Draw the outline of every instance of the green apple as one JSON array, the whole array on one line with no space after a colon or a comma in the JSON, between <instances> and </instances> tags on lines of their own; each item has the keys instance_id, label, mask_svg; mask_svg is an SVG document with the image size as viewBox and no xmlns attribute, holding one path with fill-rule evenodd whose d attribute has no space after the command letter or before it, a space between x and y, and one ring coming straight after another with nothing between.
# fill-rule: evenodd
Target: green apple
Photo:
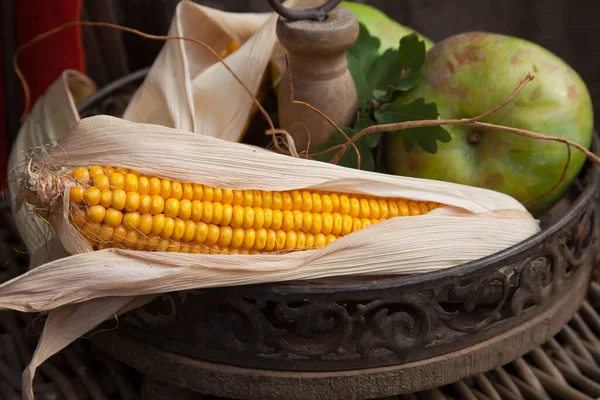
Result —
<instances>
[{"instance_id":1,"label":"green apple","mask_svg":"<svg viewBox=\"0 0 600 400\"><path fill-rule=\"evenodd\" d=\"M566 63L557 56L536 44L518 38L482 32L472 32L453 36L437 44L428 52L424 80L414 89L406 94L405 101L409 102L418 98L436 102L441 119L455 119L475 117L504 102L529 72L535 77L511 103L482 121L522 129L568 139L587 147L591 144L593 132L593 110L589 92L579 75ZM439 143L437 154L426 153L417 146L409 153L404 150L401 135L387 134L384 140L384 163L389 173L445 181L492 189L512 196L523 203L533 215L539 215L557 202L573 182L585 160L585 155L572 148L569 168L561 184L549 194L545 195L560 179L567 161L567 150L564 144L527 138L499 130L475 128L468 126L444 126L452 136L451 143Z\"/></svg>"},{"instance_id":2,"label":"green apple","mask_svg":"<svg viewBox=\"0 0 600 400\"><path fill-rule=\"evenodd\" d=\"M416 31L400 24L375 7L350 1L344 1L340 4L351 11L355 16L359 22L365 25L371 35L379 38L381 43L379 51L382 53L391 48L397 49L401 38ZM434 44L431 40L418 33L421 40L425 42L426 49L429 50Z\"/></svg>"}]
</instances>

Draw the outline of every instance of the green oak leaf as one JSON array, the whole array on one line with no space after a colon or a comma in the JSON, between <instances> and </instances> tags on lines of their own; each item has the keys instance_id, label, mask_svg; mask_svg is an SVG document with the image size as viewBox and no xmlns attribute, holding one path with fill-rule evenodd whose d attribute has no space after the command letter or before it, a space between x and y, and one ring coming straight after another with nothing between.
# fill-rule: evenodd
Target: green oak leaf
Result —
<instances>
[{"instance_id":1,"label":"green oak leaf","mask_svg":"<svg viewBox=\"0 0 600 400\"><path fill-rule=\"evenodd\" d=\"M439 115L436 103L426 103L423 98L419 98L408 104L402 103L401 98L389 103L383 104L379 110L374 113L375 120L379 124L386 124L410 121L432 119L437 119ZM425 127L406 129L395 133L403 136L405 151L410 153L416 141L423 150L433 154L437 152L437 140L446 143L451 141L451 136L445 129L439 126L433 127Z\"/></svg>"},{"instance_id":2,"label":"green oak leaf","mask_svg":"<svg viewBox=\"0 0 600 400\"><path fill-rule=\"evenodd\" d=\"M371 133L359 138L355 143L360 155L360 170L375 171L375 161L373 155L373 150L378 144L382 133ZM358 158L354 147L349 146L337 164L343 166L351 168L358 168ZM314 154L341 144L347 143L347 139L338 132L335 132L332 139L314 149ZM363 129L374 124L367 118L358 120L353 128L347 128L343 129L347 136L350 138ZM337 153L337 149L315 158L320 161L330 162Z\"/></svg>"},{"instance_id":3,"label":"green oak leaf","mask_svg":"<svg viewBox=\"0 0 600 400\"><path fill-rule=\"evenodd\" d=\"M403 37L400 41L399 49L390 49L378 56L379 40L369 34L365 26L361 24L359 36L356 42L348 52L348 68L356 84L359 105L363 105L373 99L387 102L391 101L396 93L402 91L407 91L415 87L423 78L423 68L426 57L425 42L419 39L417 34L413 33Z\"/></svg>"}]
</instances>

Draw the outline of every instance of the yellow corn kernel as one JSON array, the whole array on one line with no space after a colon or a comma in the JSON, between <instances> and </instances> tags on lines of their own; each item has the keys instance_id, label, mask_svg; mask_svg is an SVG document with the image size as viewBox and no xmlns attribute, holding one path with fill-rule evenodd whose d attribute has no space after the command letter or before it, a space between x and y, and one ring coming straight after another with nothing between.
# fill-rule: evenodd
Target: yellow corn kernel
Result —
<instances>
[{"instance_id":1,"label":"yellow corn kernel","mask_svg":"<svg viewBox=\"0 0 600 400\"><path fill-rule=\"evenodd\" d=\"M244 195L243 191L239 190L233 190L232 193L233 197L232 199L232 203L231 203L233 206L238 205L242 205L244 201Z\"/></svg>"},{"instance_id":2,"label":"yellow corn kernel","mask_svg":"<svg viewBox=\"0 0 600 400\"><path fill-rule=\"evenodd\" d=\"M301 192L299 191L292 191L291 196L292 202L292 206L291 210L300 210L302 207L303 197Z\"/></svg>"},{"instance_id":3,"label":"yellow corn kernel","mask_svg":"<svg viewBox=\"0 0 600 400\"><path fill-rule=\"evenodd\" d=\"M192 201L194 198L194 194L193 185L190 183L183 183L182 186L182 195L181 199L183 200L187 200Z\"/></svg>"},{"instance_id":4,"label":"yellow corn kernel","mask_svg":"<svg viewBox=\"0 0 600 400\"><path fill-rule=\"evenodd\" d=\"M370 214L370 205L368 200L363 198L359 200L360 208L358 216L360 218L368 218Z\"/></svg>"},{"instance_id":5,"label":"yellow corn kernel","mask_svg":"<svg viewBox=\"0 0 600 400\"><path fill-rule=\"evenodd\" d=\"M286 232L292 230L295 224L293 212L288 210L284 210L282 213L282 222L281 229Z\"/></svg>"},{"instance_id":6,"label":"yellow corn kernel","mask_svg":"<svg viewBox=\"0 0 600 400\"><path fill-rule=\"evenodd\" d=\"M208 228L206 240L205 240L204 244L208 246L211 246L217 243L219 239L220 231L219 227L213 224L208 224Z\"/></svg>"},{"instance_id":7,"label":"yellow corn kernel","mask_svg":"<svg viewBox=\"0 0 600 400\"><path fill-rule=\"evenodd\" d=\"M114 227L114 229L112 239L115 243L119 243L123 242L126 236L128 231L127 230L123 225L119 225Z\"/></svg>"},{"instance_id":8,"label":"yellow corn kernel","mask_svg":"<svg viewBox=\"0 0 600 400\"><path fill-rule=\"evenodd\" d=\"M92 178L99 175L104 175L104 171L102 167L98 166L91 166L89 170L89 176Z\"/></svg>"},{"instance_id":9,"label":"yellow corn kernel","mask_svg":"<svg viewBox=\"0 0 600 400\"><path fill-rule=\"evenodd\" d=\"M253 249L260 251L264 249L266 245L268 234L266 229L264 228L260 228L255 231L255 238L254 242Z\"/></svg>"},{"instance_id":10,"label":"yellow corn kernel","mask_svg":"<svg viewBox=\"0 0 600 400\"><path fill-rule=\"evenodd\" d=\"M193 221L187 220L185 222L185 230L182 239L182 241L186 242L190 242L193 241L195 235L196 229L196 225Z\"/></svg>"},{"instance_id":11,"label":"yellow corn kernel","mask_svg":"<svg viewBox=\"0 0 600 400\"><path fill-rule=\"evenodd\" d=\"M87 213L89 220L96 223L101 223L104 219L106 212L106 210L104 206L100 205L94 205L96 206L89 207Z\"/></svg>"},{"instance_id":12,"label":"yellow corn kernel","mask_svg":"<svg viewBox=\"0 0 600 400\"><path fill-rule=\"evenodd\" d=\"M270 208L272 204L272 192L268 191L263 191L262 193L261 191L262 203L262 207L265 209L270 209Z\"/></svg>"},{"instance_id":13,"label":"yellow corn kernel","mask_svg":"<svg viewBox=\"0 0 600 400\"><path fill-rule=\"evenodd\" d=\"M105 190L109 190L110 188L110 180L108 176L104 175L97 175L92 178L92 180L93 186L103 191Z\"/></svg>"},{"instance_id":14,"label":"yellow corn kernel","mask_svg":"<svg viewBox=\"0 0 600 400\"><path fill-rule=\"evenodd\" d=\"M121 224L123 219L123 215L120 211L115 209L116 208L107 208L106 211L104 218L104 223L109 226L114 227L115 227Z\"/></svg>"},{"instance_id":15,"label":"yellow corn kernel","mask_svg":"<svg viewBox=\"0 0 600 400\"><path fill-rule=\"evenodd\" d=\"M203 244L205 241L208 235L208 226L206 223L202 222L198 222L197 224L196 222L196 229L194 239L195 242L199 244Z\"/></svg>"},{"instance_id":16,"label":"yellow corn kernel","mask_svg":"<svg viewBox=\"0 0 600 400\"><path fill-rule=\"evenodd\" d=\"M243 193L243 200L241 205L244 207L249 207L253 205L253 194L251 190L244 190Z\"/></svg>"},{"instance_id":17,"label":"yellow corn kernel","mask_svg":"<svg viewBox=\"0 0 600 400\"><path fill-rule=\"evenodd\" d=\"M165 202L163 198L159 195L153 195L151 199L150 213L153 214L159 214L163 212L164 210L164 204Z\"/></svg>"},{"instance_id":18,"label":"yellow corn kernel","mask_svg":"<svg viewBox=\"0 0 600 400\"><path fill-rule=\"evenodd\" d=\"M110 207L112 202L112 192L108 190L106 191L104 191L101 193L100 204L106 208Z\"/></svg>"},{"instance_id":19,"label":"yellow corn kernel","mask_svg":"<svg viewBox=\"0 0 600 400\"><path fill-rule=\"evenodd\" d=\"M152 197L148 194L141 194L139 197L139 206L137 210L137 211L141 213L141 214L150 213L152 202Z\"/></svg>"},{"instance_id":20,"label":"yellow corn kernel","mask_svg":"<svg viewBox=\"0 0 600 400\"><path fill-rule=\"evenodd\" d=\"M214 188L209 186L203 185L203 194L201 199L202 201L211 202L214 200Z\"/></svg>"},{"instance_id":21,"label":"yellow corn kernel","mask_svg":"<svg viewBox=\"0 0 600 400\"><path fill-rule=\"evenodd\" d=\"M343 229L343 220L342 216L338 213L332 213L334 214L330 214L332 219L332 223L331 234L336 235L340 235Z\"/></svg>"},{"instance_id":22,"label":"yellow corn kernel","mask_svg":"<svg viewBox=\"0 0 600 400\"><path fill-rule=\"evenodd\" d=\"M233 206L230 204L223 204L222 218L220 224L223 225L227 226L231 224L232 219L233 215Z\"/></svg>"},{"instance_id":23,"label":"yellow corn kernel","mask_svg":"<svg viewBox=\"0 0 600 400\"><path fill-rule=\"evenodd\" d=\"M322 220L322 224L321 233L322 233L326 235L330 233L332 233L331 232L333 228L333 223L334 223L332 215L328 213L323 213L321 216Z\"/></svg>"},{"instance_id":24,"label":"yellow corn kernel","mask_svg":"<svg viewBox=\"0 0 600 400\"><path fill-rule=\"evenodd\" d=\"M168 199L170 197L171 193L171 181L166 179L162 179L161 182L161 187L160 194L164 199Z\"/></svg>"},{"instance_id":25,"label":"yellow corn kernel","mask_svg":"<svg viewBox=\"0 0 600 400\"><path fill-rule=\"evenodd\" d=\"M190 217L194 222L198 222L202 220L203 212L203 206L202 201L198 200L193 200L191 204L191 213Z\"/></svg>"},{"instance_id":26,"label":"yellow corn kernel","mask_svg":"<svg viewBox=\"0 0 600 400\"><path fill-rule=\"evenodd\" d=\"M213 188L213 197L212 201L215 202L222 202L222 189L220 188Z\"/></svg>"},{"instance_id":27,"label":"yellow corn kernel","mask_svg":"<svg viewBox=\"0 0 600 400\"><path fill-rule=\"evenodd\" d=\"M333 204L332 199L330 195L325 194L321 196L320 197L320 203L321 209L318 211L315 210L316 213L323 212L333 213ZM315 199L313 199L313 204L318 204L318 202L315 202Z\"/></svg>"},{"instance_id":28,"label":"yellow corn kernel","mask_svg":"<svg viewBox=\"0 0 600 400\"><path fill-rule=\"evenodd\" d=\"M277 238L276 231L269 229L268 231L267 229L267 234L266 241L264 249L266 251L273 251L276 245L276 240Z\"/></svg>"},{"instance_id":29,"label":"yellow corn kernel","mask_svg":"<svg viewBox=\"0 0 600 400\"><path fill-rule=\"evenodd\" d=\"M279 210L273 210L272 224L268 227L274 230L278 230L281 229L283 222L283 212Z\"/></svg>"},{"instance_id":30,"label":"yellow corn kernel","mask_svg":"<svg viewBox=\"0 0 600 400\"><path fill-rule=\"evenodd\" d=\"M166 252L169 248L170 242L168 239L159 239L159 241L156 247L156 251L162 252Z\"/></svg>"},{"instance_id":31,"label":"yellow corn kernel","mask_svg":"<svg viewBox=\"0 0 600 400\"><path fill-rule=\"evenodd\" d=\"M179 207L177 216L183 220L187 220L190 219L191 215L192 207L192 202L188 199L184 199L180 201L179 202Z\"/></svg>"},{"instance_id":32,"label":"yellow corn kernel","mask_svg":"<svg viewBox=\"0 0 600 400\"><path fill-rule=\"evenodd\" d=\"M426 204L422 203L420 203L418 204L420 211L421 215L427 214L429 211L429 210Z\"/></svg>"},{"instance_id":33,"label":"yellow corn kernel","mask_svg":"<svg viewBox=\"0 0 600 400\"><path fill-rule=\"evenodd\" d=\"M329 234L327 235L326 236L326 243L327 245L331 243L337 239L336 236Z\"/></svg>"},{"instance_id":34,"label":"yellow corn kernel","mask_svg":"<svg viewBox=\"0 0 600 400\"><path fill-rule=\"evenodd\" d=\"M272 195L272 200L271 207L274 211L277 210L282 210L283 205L283 201L281 193L277 192L273 192Z\"/></svg>"},{"instance_id":35,"label":"yellow corn kernel","mask_svg":"<svg viewBox=\"0 0 600 400\"><path fill-rule=\"evenodd\" d=\"M314 234L320 233L322 229L323 223L322 215L320 214L314 213L313 216L312 226L310 232Z\"/></svg>"},{"instance_id":36,"label":"yellow corn kernel","mask_svg":"<svg viewBox=\"0 0 600 400\"><path fill-rule=\"evenodd\" d=\"M347 235L351 233L353 228L353 218L348 215L342 215L342 229L341 234L342 236Z\"/></svg>"},{"instance_id":37,"label":"yellow corn kernel","mask_svg":"<svg viewBox=\"0 0 600 400\"><path fill-rule=\"evenodd\" d=\"M116 189L124 189L125 183L125 178L121 173L117 172L112 172L110 175L110 184L111 188Z\"/></svg>"},{"instance_id":38,"label":"yellow corn kernel","mask_svg":"<svg viewBox=\"0 0 600 400\"><path fill-rule=\"evenodd\" d=\"M165 201L164 206L164 214L171 217L177 217L179 213L180 203L176 198L170 198Z\"/></svg>"},{"instance_id":39,"label":"yellow corn kernel","mask_svg":"<svg viewBox=\"0 0 600 400\"><path fill-rule=\"evenodd\" d=\"M137 231L135 230L128 230L123 243L126 247L130 248L134 248L136 244L139 240L139 235Z\"/></svg>"},{"instance_id":40,"label":"yellow corn kernel","mask_svg":"<svg viewBox=\"0 0 600 400\"><path fill-rule=\"evenodd\" d=\"M396 216L400 215L400 211L398 207L398 204L394 201L389 201L388 206L388 218L396 217Z\"/></svg>"},{"instance_id":41,"label":"yellow corn kernel","mask_svg":"<svg viewBox=\"0 0 600 400\"><path fill-rule=\"evenodd\" d=\"M311 210L305 210L307 211L311 211L314 213L318 213L322 212L322 196L317 193L312 193L311 197L312 205L312 206ZM331 211L327 211L325 212L329 212Z\"/></svg>"},{"instance_id":42,"label":"yellow corn kernel","mask_svg":"<svg viewBox=\"0 0 600 400\"><path fill-rule=\"evenodd\" d=\"M211 223L213 216L213 205L214 204L209 201L203 201L202 203L203 213L202 217L202 221L206 223ZM205 196L206 194L206 189L205 191Z\"/></svg>"},{"instance_id":43,"label":"yellow corn kernel","mask_svg":"<svg viewBox=\"0 0 600 400\"><path fill-rule=\"evenodd\" d=\"M139 193L135 192L127 192L126 197L125 210L133 212L133 211L137 211L140 205L140 197Z\"/></svg>"},{"instance_id":44,"label":"yellow corn kernel","mask_svg":"<svg viewBox=\"0 0 600 400\"><path fill-rule=\"evenodd\" d=\"M161 180L155 177L151 177L149 180L149 189L148 193L152 196L157 195L159 195L161 191Z\"/></svg>"},{"instance_id":45,"label":"yellow corn kernel","mask_svg":"<svg viewBox=\"0 0 600 400\"><path fill-rule=\"evenodd\" d=\"M349 200L349 208L350 208L349 212L350 216L354 217L358 217L358 216L360 212L360 201L355 197L351 197Z\"/></svg>"},{"instance_id":46,"label":"yellow corn kernel","mask_svg":"<svg viewBox=\"0 0 600 400\"><path fill-rule=\"evenodd\" d=\"M133 230L137 229L138 226L140 221L141 216L138 211L134 212L125 213L123 217L123 224L127 230Z\"/></svg>"},{"instance_id":47,"label":"yellow corn kernel","mask_svg":"<svg viewBox=\"0 0 600 400\"><path fill-rule=\"evenodd\" d=\"M282 230L277 230L276 233L276 237L274 250L279 251L284 249L285 247L286 240L287 236L286 232Z\"/></svg>"},{"instance_id":48,"label":"yellow corn kernel","mask_svg":"<svg viewBox=\"0 0 600 400\"><path fill-rule=\"evenodd\" d=\"M85 203L86 203L88 207L97 205L100 203L101 195L101 190L96 187L91 187L86 190L84 197Z\"/></svg>"},{"instance_id":49,"label":"yellow corn kernel","mask_svg":"<svg viewBox=\"0 0 600 400\"><path fill-rule=\"evenodd\" d=\"M154 220L152 215L148 213L147 213L140 215L140 220L137 228L141 234L145 235L149 235L152 231L153 224L153 220Z\"/></svg>"},{"instance_id":50,"label":"yellow corn kernel","mask_svg":"<svg viewBox=\"0 0 600 400\"><path fill-rule=\"evenodd\" d=\"M193 191L193 200L202 201L203 199L203 194L204 192L203 185L199 184L194 184L192 185Z\"/></svg>"},{"instance_id":51,"label":"yellow corn kernel","mask_svg":"<svg viewBox=\"0 0 600 400\"><path fill-rule=\"evenodd\" d=\"M240 227L236 227L238 228L233 228L232 239L230 245L231 247L235 249L239 248L243 245L245 233L244 229Z\"/></svg>"},{"instance_id":52,"label":"yellow corn kernel","mask_svg":"<svg viewBox=\"0 0 600 400\"><path fill-rule=\"evenodd\" d=\"M313 222L313 214L309 212L303 212L302 215L302 226L299 228L304 232L310 232L312 228Z\"/></svg>"},{"instance_id":53,"label":"yellow corn kernel","mask_svg":"<svg viewBox=\"0 0 600 400\"><path fill-rule=\"evenodd\" d=\"M83 203L85 195L86 192L84 187L82 186L76 185L78 186L72 186L69 191L69 196L71 201L78 203Z\"/></svg>"},{"instance_id":54,"label":"yellow corn kernel","mask_svg":"<svg viewBox=\"0 0 600 400\"><path fill-rule=\"evenodd\" d=\"M170 239L173 234L174 229L175 227L175 223L174 219L169 217L165 217L164 221L164 225L162 230L159 235L161 237L165 239Z\"/></svg>"},{"instance_id":55,"label":"yellow corn kernel","mask_svg":"<svg viewBox=\"0 0 600 400\"><path fill-rule=\"evenodd\" d=\"M255 241L256 237L256 232L253 228L249 228L245 230L244 239L242 246L244 249L249 250L253 248L254 246Z\"/></svg>"},{"instance_id":56,"label":"yellow corn kernel","mask_svg":"<svg viewBox=\"0 0 600 400\"><path fill-rule=\"evenodd\" d=\"M282 206L281 210L284 211L288 211L293 209L293 203L292 198L290 194L286 192L283 192L282 195Z\"/></svg>"},{"instance_id":57,"label":"yellow corn kernel","mask_svg":"<svg viewBox=\"0 0 600 400\"><path fill-rule=\"evenodd\" d=\"M316 248L320 248L324 247L327 243L327 239L325 235L321 233L319 233L315 235L314 240L314 247Z\"/></svg>"},{"instance_id":58,"label":"yellow corn kernel","mask_svg":"<svg viewBox=\"0 0 600 400\"><path fill-rule=\"evenodd\" d=\"M294 224L292 230L296 231L301 229L303 225L303 215L302 211L298 210L293 210L292 213L294 221Z\"/></svg>"},{"instance_id":59,"label":"yellow corn kernel","mask_svg":"<svg viewBox=\"0 0 600 400\"><path fill-rule=\"evenodd\" d=\"M118 189L111 192L111 206L116 209L118 210L122 210L125 208L127 193L123 190Z\"/></svg>"},{"instance_id":60,"label":"yellow corn kernel","mask_svg":"<svg viewBox=\"0 0 600 400\"><path fill-rule=\"evenodd\" d=\"M183 192L183 188L181 183L179 182L172 182L171 185L171 193L170 197L179 200L182 198Z\"/></svg>"},{"instance_id":61,"label":"yellow corn kernel","mask_svg":"<svg viewBox=\"0 0 600 400\"><path fill-rule=\"evenodd\" d=\"M125 175L124 184L124 190L127 192L137 192L139 188L138 180L137 176L131 173L129 173Z\"/></svg>"},{"instance_id":62,"label":"yellow corn kernel","mask_svg":"<svg viewBox=\"0 0 600 400\"><path fill-rule=\"evenodd\" d=\"M144 176L140 176L139 178L138 176L138 191L140 195L145 195L149 194L149 180L148 178Z\"/></svg>"},{"instance_id":63,"label":"yellow corn kernel","mask_svg":"<svg viewBox=\"0 0 600 400\"><path fill-rule=\"evenodd\" d=\"M344 195L340 195L342 196L339 196L339 210L338 212L343 215L349 214L350 212L350 199L346 196ZM334 208L334 212L336 212L335 206Z\"/></svg>"},{"instance_id":64,"label":"yellow corn kernel","mask_svg":"<svg viewBox=\"0 0 600 400\"><path fill-rule=\"evenodd\" d=\"M230 247L229 246L232 240L233 234L233 230L234 229L229 226L222 226L219 228L220 232L219 236L218 245L224 248Z\"/></svg>"},{"instance_id":65,"label":"yellow corn kernel","mask_svg":"<svg viewBox=\"0 0 600 400\"><path fill-rule=\"evenodd\" d=\"M311 233L305 233L305 242L304 246L306 250L309 250L313 248L314 246L314 235Z\"/></svg>"},{"instance_id":66,"label":"yellow corn kernel","mask_svg":"<svg viewBox=\"0 0 600 400\"><path fill-rule=\"evenodd\" d=\"M410 214L410 210L408 205L405 201L401 200L400 200L398 201L397 202L398 208L398 212L400 216L409 216Z\"/></svg>"},{"instance_id":67,"label":"yellow corn kernel","mask_svg":"<svg viewBox=\"0 0 600 400\"><path fill-rule=\"evenodd\" d=\"M336 194L329 194L330 199L331 197L332 207L332 211L330 212L337 212L343 215L343 214L340 210L341 205L340 202L340 197Z\"/></svg>"},{"instance_id":68,"label":"yellow corn kernel","mask_svg":"<svg viewBox=\"0 0 600 400\"><path fill-rule=\"evenodd\" d=\"M223 215L223 206L224 205L219 202L214 202L213 205L213 213L212 220L211 222L216 225L218 225L222 223Z\"/></svg>"},{"instance_id":69,"label":"yellow corn kernel","mask_svg":"<svg viewBox=\"0 0 600 400\"><path fill-rule=\"evenodd\" d=\"M165 224L165 220L166 218L163 214L153 215L152 229L151 232L153 235L157 235L161 233Z\"/></svg>"},{"instance_id":70,"label":"yellow corn kernel","mask_svg":"<svg viewBox=\"0 0 600 400\"><path fill-rule=\"evenodd\" d=\"M302 194L302 205L301 210L305 212L309 212L312 211L313 207L313 198L312 194L308 191L305 190L301 192Z\"/></svg>"},{"instance_id":71,"label":"yellow corn kernel","mask_svg":"<svg viewBox=\"0 0 600 400\"><path fill-rule=\"evenodd\" d=\"M233 199L233 191L230 189L223 189L222 192L222 196L220 202L224 205L232 205Z\"/></svg>"},{"instance_id":72,"label":"yellow corn kernel","mask_svg":"<svg viewBox=\"0 0 600 400\"><path fill-rule=\"evenodd\" d=\"M72 173L72 177L78 182L86 185L90 183L90 174L87 168L82 167L80 168L76 168Z\"/></svg>"},{"instance_id":73,"label":"yellow corn kernel","mask_svg":"<svg viewBox=\"0 0 600 400\"><path fill-rule=\"evenodd\" d=\"M262 228L264 225L264 211L266 211L262 208L257 206L253 208L254 218L252 226L255 230L258 229Z\"/></svg>"},{"instance_id":74,"label":"yellow corn kernel","mask_svg":"<svg viewBox=\"0 0 600 400\"><path fill-rule=\"evenodd\" d=\"M184 221L178 218L177 217L174 221L174 228L173 233L171 237L171 239L176 241L180 240L183 236L184 235L186 226Z\"/></svg>"},{"instance_id":75,"label":"yellow corn kernel","mask_svg":"<svg viewBox=\"0 0 600 400\"><path fill-rule=\"evenodd\" d=\"M111 241L113 236L114 231L114 227L109 225L103 224L100 229L98 233L98 240L103 243L107 243Z\"/></svg>"},{"instance_id":76,"label":"yellow corn kernel","mask_svg":"<svg viewBox=\"0 0 600 400\"><path fill-rule=\"evenodd\" d=\"M154 251L160 243L161 239L157 236L151 235L153 236L148 237L146 243L146 249L150 251Z\"/></svg>"}]
</instances>

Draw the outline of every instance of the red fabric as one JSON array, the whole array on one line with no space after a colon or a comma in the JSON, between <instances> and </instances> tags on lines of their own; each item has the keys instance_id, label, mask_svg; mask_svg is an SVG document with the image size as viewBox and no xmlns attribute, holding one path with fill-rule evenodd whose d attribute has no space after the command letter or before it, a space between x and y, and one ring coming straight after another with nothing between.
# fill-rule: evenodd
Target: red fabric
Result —
<instances>
[{"instance_id":1,"label":"red fabric","mask_svg":"<svg viewBox=\"0 0 600 400\"><path fill-rule=\"evenodd\" d=\"M71 27L44 39L20 54L19 60L22 71L30 87L31 93L31 104L33 105L37 99L60 75L66 69L74 69L85 73L85 63L81 32L81 27ZM39 0L18 0L18 37L19 45L24 44L38 35L46 31L66 23L80 20L81 0L61 0L57 1Z\"/></svg>"},{"instance_id":2,"label":"red fabric","mask_svg":"<svg viewBox=\"0 0 600 400\"><path fill-rule=\"evenodd\" d=\"M31 100L30 106L34 105L36 101L59 76L66 69L74 69L85 73L85 60L81 32L81 27L71 27L44 39L21 53L19 57L19 64L30 88ZM66 23L80 20L81 0L18 0L17 5L17 31L18 45L24 44L38 35L46 31ZM0 120L3 124L0 128L0 182L4 182L6 174L5 168L7 161L8 149L5 130L4 111L4 103L0 100ZM0 88L3 79L0 75Z\"/></svg>"}]
</instances>

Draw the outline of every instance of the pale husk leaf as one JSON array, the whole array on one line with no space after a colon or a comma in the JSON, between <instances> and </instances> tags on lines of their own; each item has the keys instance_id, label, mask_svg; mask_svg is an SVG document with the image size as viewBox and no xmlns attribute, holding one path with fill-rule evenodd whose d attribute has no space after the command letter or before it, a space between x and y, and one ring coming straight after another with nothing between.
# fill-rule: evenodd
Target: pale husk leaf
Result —
<instances>
[{"instance_id":1,"label":"pale husk leaf","mask_svg":"<svg viewBox=\"0 0 600 400\"><path fill-rule=\"evenodd\" d=\"M168 40L153 65L149 74L134 96L123 117L129 121L151 123L175 128L188 132L200 133L236 141L240 139L253 103L252 99L214 54L198 44L182 40ZM276 16L272 13L229 13L183 1L177 7L169 32L170 36L183 36L200 40L218 53L223 52L233 40L242 46L224 61L242 80L254 95L258 93L259 86L268 64L276 41L275 26ZM230 134L225 138L224 133Z\"/></svg>"},{"instance_id":2,"label":"pale husk leaf","mask_svg":"<svg viewBox=\"0 0 600 400\"><path fill-rule=\"evenodd\" d=\"M22 202L21 196L16 195L21 191L20 180L16 178L21 175L31 157L31 151L61 140L80 118L75 106L96 91L96 84L89 78L75 70L66 70L60 76L37 101L20 130L11 150L8 165L9 176L8 183L10 206L13 212L17 229L29 252L33 253L42 246L53 234L44 220L32 212L32 206ZM47 257L48 252L38 254Z\"/></svg>"}]
</instances>

